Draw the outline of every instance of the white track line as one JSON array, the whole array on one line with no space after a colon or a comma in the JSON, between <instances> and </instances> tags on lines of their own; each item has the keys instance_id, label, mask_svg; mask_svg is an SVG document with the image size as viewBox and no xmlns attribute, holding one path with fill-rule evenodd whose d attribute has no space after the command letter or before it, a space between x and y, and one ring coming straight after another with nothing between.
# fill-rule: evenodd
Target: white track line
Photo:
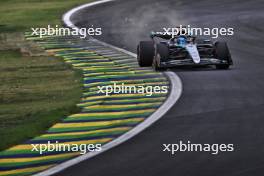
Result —
<instances>
[{"instance_id":1,"label":"white track line","mask_svg":"<svg viewBox=\"0 0 264 176\"><path fill-rule=\"evenodd\" d=\"M88 153L67 161L57 165L57 166L51 168L39 173L38 173L33 176L49 176L59 172L69 167L91 158L110 149L119 145L140 133L162 117L177 101L180 97L182 92L182 83L179 77L173 72L164 72L170 81L171 85L170 89L170 93L168 97L164 103L149 117L141 123L131 130L110 142L102 146L102 150L99 152L90 152ZM74 13L81 9L93 6L104 3L109 2L115 0L102 0L82 5L72 9L63 15L63 19L64 23L69 27L74 28L72 27L78 28L71 22L70 18ZM93 40L101 44L112 48L125 53L134 57L136 57L136 54L98 40L94 39Z\"/></svg>"}]
</instances>

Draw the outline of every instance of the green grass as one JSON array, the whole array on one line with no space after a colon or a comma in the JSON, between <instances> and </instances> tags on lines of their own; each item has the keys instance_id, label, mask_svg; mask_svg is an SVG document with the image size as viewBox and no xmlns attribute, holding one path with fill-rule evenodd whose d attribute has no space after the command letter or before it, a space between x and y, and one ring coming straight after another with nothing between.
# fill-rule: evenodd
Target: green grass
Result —
<instances>
[{"instance_id":1,"label":"green grass","mask_svg":"<svg viewBox=\"0 0 264 176\"><path fill-rule=\"evenodd\" d=\"M62 59L51 57L22 57L20 53L15 51L0 51L0 137L1 135L0 150L1 150L24 141L37 135L47 130L50 126L69 114L79 111L75 105L80 101L81 92L81 74L67 66ZM92 0L0 0L0 33L19 33L27 31L31 31L31 28L41 27L45 27L49 24L53 26L57 25L61 25L61 17L65 12L75 6L91 1Z\"/></svg>"},{"instance_id":2,"label":"green grass","mask_svg":"<svg viewBox=\"0 0 264 176\"><path fill-rule=\"evenodd\" d=\"M19 52L13 51L0 51L0 134L1 138L0 149L1 150L24 141L44 132L49 127L67 115L79 111L75 105L80 101L81 91L81 74L73 70L60 59L53 57L22 57ZM27 31L31 31L31 28L41 27L45 27L49 24L53 26L57 25L61 25L61 18L64 13L73 7L91 1L89 0L0 0L0 33L19 33Z\"/></svg>"},{"instance_id":3,"label":"green grass","mask_svg":"<svg viewBox=\"0 0 264 176\"><path fill-rule=\"evenodd\" d=\"M0 150L2 150L17 143L22 142L37 135L44 131L53 124L65 116L80 110L74 105L80 101L81 91L81 73L73 70L59 58L51 57L23 57L18 51L0 51L0 133L1 139L0 146Z\"/></svg>"},{"instance_id":4,"label":"green grass","mask_svg":"<svg viewBox=\"0 0 264 176\"><path fill-rule=\"evenodd\" d=\"M31 31L31 27L45 27L49 24L53 26L61 24L61 16L68 10L75 6L91 1L92 0L0 0L0 32L12 32Z\"/></svg>"}]
</instances>

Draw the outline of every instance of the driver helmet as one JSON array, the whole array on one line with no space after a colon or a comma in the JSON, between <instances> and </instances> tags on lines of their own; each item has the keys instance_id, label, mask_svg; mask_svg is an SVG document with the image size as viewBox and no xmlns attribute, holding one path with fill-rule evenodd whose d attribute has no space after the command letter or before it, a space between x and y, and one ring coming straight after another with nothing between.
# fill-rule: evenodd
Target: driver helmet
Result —
<instances>
[{"instance_id":1,"label":"driver helmet","mask_svg":"<svg viewBox=\"0 0 264 176\"><path fill-rule=\"evenodd\" d=\"M182 46L186 44L187 42L187 40L185 36L179 36L177 40L177 44Z\"/></svg>"}]
</instances>

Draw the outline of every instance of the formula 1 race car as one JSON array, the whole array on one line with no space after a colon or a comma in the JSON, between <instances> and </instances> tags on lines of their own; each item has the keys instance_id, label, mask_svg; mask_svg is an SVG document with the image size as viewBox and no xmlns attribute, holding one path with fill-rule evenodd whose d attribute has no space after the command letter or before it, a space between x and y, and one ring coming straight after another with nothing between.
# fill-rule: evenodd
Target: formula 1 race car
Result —
<instances>
[{"instance_id":1,"label":"formula 1 race car","mask_svg":"<svg viewBox=\"0 0 264 176\"><path fill-rule=\"evenodd\" d=\"M189 65L194 65L192 66L201 65L215 65L217 69L228 69L233 63L228 47L226 42L220 41L213 42L210 40L197 39L195 36L187 35L177 35L163 34L152 32L151 35L151 41L141 41L137 47L137 58L139 66L144 67L152 66L156 70L162 70L166 68L178 66Z\"/></svg>"}]
</instances>

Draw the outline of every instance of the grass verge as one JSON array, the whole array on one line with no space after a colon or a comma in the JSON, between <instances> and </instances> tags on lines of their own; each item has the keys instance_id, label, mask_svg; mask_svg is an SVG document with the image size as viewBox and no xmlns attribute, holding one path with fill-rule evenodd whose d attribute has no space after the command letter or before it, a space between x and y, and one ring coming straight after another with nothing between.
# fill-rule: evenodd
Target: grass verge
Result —
<instances>
[{"instance_id":1,"label":"grass verge","mask_svg":"<svg viewBox=\"0 0 264 176\"><path fill-rule=\"evenodd\" d=\"M0 151L12 145L33 137L42 132L63 117L67 115L78 111L78 108L74 105L80 101L81 91L81 73L74 71L59 58L51 57L27 57L23 56L17 51L1 51L0 54L0 133L1 138Z\"/></svg>"},{"instance_id":2,"label":"grass verge","mask_svg":"<svg viewBox=\"0 0 264 176\"><path fill-rule=\"evenodd\" d=\"M61 24L61 16L68 10L78 5L88 2L92 0L7 0L3 1L0 1L0 32L18 32L31 31L31 27L45 27L49 24L53 26Z\"/></svg>"},{"instance_id":3,"label":"grass verge","mask_svg":"<svg viewBox=\"0 0 264 176\"><path fill-rule=\"evenodd\" d=\"M24 57L17 51L0 51L0 134L1 138L0 151L14 145L20 143L41 133L49 127L67 115L79 111L75 105L79 102L82 91L81 88L81 74L73 70L60 59L55 57ZM34 27L46 27L48 24L53 25L61 25L61 16L68 10L75 6L88 2L88 0L6 0L0 2L0 33L22 33L26 31L30 31Z\"/></svg>"}]
</instances>

